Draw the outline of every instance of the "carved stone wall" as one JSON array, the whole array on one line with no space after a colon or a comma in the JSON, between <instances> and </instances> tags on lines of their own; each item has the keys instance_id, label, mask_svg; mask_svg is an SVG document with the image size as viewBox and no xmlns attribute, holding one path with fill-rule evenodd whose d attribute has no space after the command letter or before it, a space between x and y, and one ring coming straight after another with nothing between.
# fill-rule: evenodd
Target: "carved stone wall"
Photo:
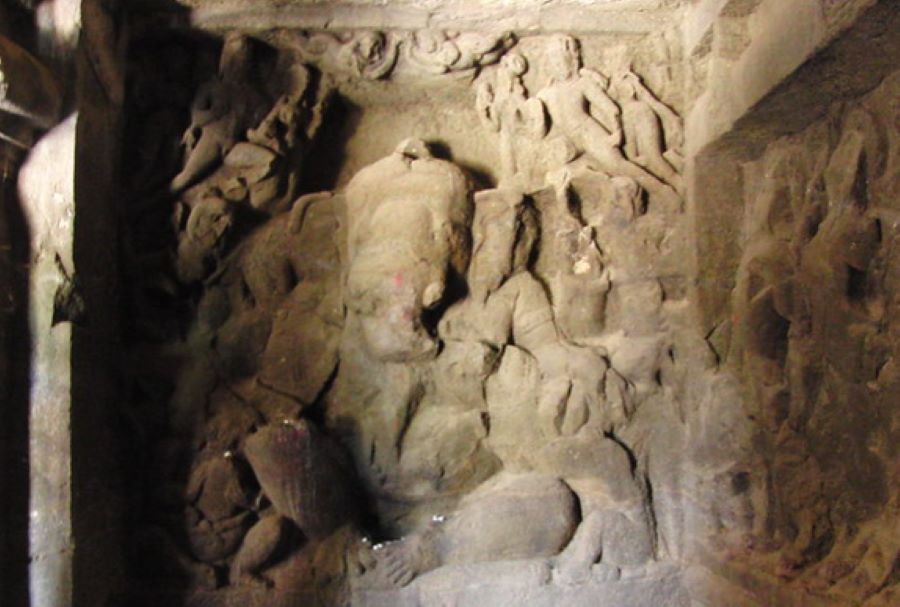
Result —
<instances>
[{"instance_id":1,"label":"carved stone wall","mask_svg":"<svg viewBox=\"0 0 900 607\"><path fill-rule=\"evenodd\" d=\"M870 95L833 108L827 117L797 135L771 143L760 158L744 165L744 218L740 245L742 253L733 294L728 360L746 380L745 412L756 423L759 469L746 471L748 490L744 532L725 541L742 565L753 561L759 569L833 599L836 604L888 605L897 601L898 523L897 385L896 360L897 239L898 165L900 146L897 99L900 88L900 73L894 72Z\"/></svg>"},{"instance_id":2,"label":"carved stone wall","mask_svg":"<svg viewBox=\"0 0 900 607\"><path fill-rule=\"evenodd\" d=\"M676 44L638 45L637 40L482 32L270 30L253 37L232 33L205 48L190 39L149 40L133 49L130 134L140 144L129 178L129 396L137 438L134 536L137 554L136 590L159 600L222 604L227 601L310 601L314 604L403 605L476 600L447 589L463 578L482 596L503 596L513 585L533 594L532 603L596 604L597 600L683 605L688 599L674 565L681 527L673 453L684 432L667 432L666 423L682 426L684 379L697 358L710 358L705 343L680 328L687 322L680 96L665 66L678 52ZM194 99L158 91L194 90Z\"/></svg>"}]
</instances>

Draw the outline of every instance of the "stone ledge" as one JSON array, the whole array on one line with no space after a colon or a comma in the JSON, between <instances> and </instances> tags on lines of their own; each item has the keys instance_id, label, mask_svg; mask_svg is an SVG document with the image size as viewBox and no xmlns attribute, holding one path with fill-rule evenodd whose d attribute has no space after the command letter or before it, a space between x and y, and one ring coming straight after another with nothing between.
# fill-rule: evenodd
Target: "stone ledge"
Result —
<instances>
[{"instance_id":1,"label":"stone ledge","mask_svg":"<svg viewBox=\"0 0 900 607\"><path fill-rule=\"evenodd\" d=\"M586 33L609 34L642 34L658 31L680 17L682 11L670 2L658 0L631 0L586 4L580 2L522 3L478 3L466 2L377 5L348 2L323 4L317 3L291 3L275 7L267 0L252 2L228 0L224 2L195 2L189 19L193 26L204 30L219 31L238 29L250 32L274 28L331 29L359 28L366 29L416 29L431 28L469 30L506 30L525 33L565 31L572 34Z\"/></svg>"},{"instance_id":2,"label":"stone ledge","mask_svg":"<svg viewBox=\"0 0 900 607\"><path fill-rule=\"evenodd\" d=\"M446 566L422 576L405 588L398 590L367 590L354 593L353 605L372 607L422 607L453 604L457 607L499 607L505 605L515 605L521 607L624 607L687 607L690 599L682 585L680 570L670 565L659 564L642 568L635 576L613 581L591 580L581 585L565 586L552 582L550 568L546 561L528 560Z\"/></svg>"}]
</instances>

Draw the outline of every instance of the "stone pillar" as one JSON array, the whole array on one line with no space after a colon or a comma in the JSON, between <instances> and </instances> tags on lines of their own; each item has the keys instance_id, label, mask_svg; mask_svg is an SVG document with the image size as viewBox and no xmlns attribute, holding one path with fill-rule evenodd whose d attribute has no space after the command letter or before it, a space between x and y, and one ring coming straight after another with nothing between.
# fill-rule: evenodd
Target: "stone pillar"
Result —
<instances>
[{"instance_id":1,"label":"stone pillar","mask_svg":"<svg viewBox=\"0 0 900 607\"><path fill-rule=\"evenodd\" d=\"M123 42L116 29L112 15L108 12L117 3L92 0L82 0L82 29L76 61L76 101L78 109L74 151L74 203L73 260L79 295L76 305L83 306L83 319L74 318L72 331L71 438L73 499L72 514L75 543L73 606L86 607L109 604L112 596L123 590L124 564L122 529L126 497L121 456L127 401L118 394L119 378L124 370L121 342L119 279L119 225L124 206L117 180L120 158L130 151L122 148Z\"/></svg>"},{"instance_id":2,"label":"stone pillar","mask_svg":"<svg viewBox=\"0 0 900 607\"><path fill-rule=\"evenodd\" d=\"M10 522L11 540L3 543L3 565L16 564L15 579L4 580L1 604L55 607L106 605L117 591L123 561L120 540L122 491L118 476L115 445L116 409L117 264L117 213L114 199L122 93L116 70L122 51L107 1L102 6L94 0L74 0L39 6L39 42L47 47L66 87L63 95L48 71L27 51L0 37L0 140L25 155L17 175L11 163L6 174L17 184L8 190L7 210L22 217L14 231L0 218L0 246L7 240L22 241L20 256L22 292L15 305L22 311L20 327L16 327L10 314L3 315L0 335L5 341L0 362L0 379L15 373L9 403L18 404L18 426L4 431L22 442L21 453L11 451L22 472L7 490L18 499L28 493L24 514ZM65 97L67 118L58 123ZM35 131L46 131L32 146ZM7 277L0 268L0 287Z\"/></svg>"},{"instance_id":3,"label":"stone pillar","mask_svg":"<svg viewBox=\"0 0 900 607\"><path fill-rule=\"evenodd\" d=\"M71 604L72 583L71 456L71 436L70 432L72 325L64 315L66 292L72 289L73 258L75 117L71 117L52 130L39 141L26 160L19 174L19 194L30 234L29 331L31 338L29 394L30 413L29 432L30 495L29 516L29 588L32 605L62 606Z\"/></svg>"},{"instance_id":4,"label":"stone pillar","mask_svg":"<svg viewBox=\"0 0 900 607\"><path fill-rule=\"evenodd\" d=\"M57 547L44 546L48 537L55 536L67 525L68 513L63 510L43 510L35 517L35 495L40 502L49 500L47 481L61 471L60 453L66 458L67 448L59 435L50 437L42 428L37 434L29 431L29 419L42 424L50 420L45 407L51 400L48 383L63 381L68 365L60 365L45 375L39 367L51 363L56 347L52 340L32 340L37 319L30 303L34 290L28 282L31 244L26 214L17 187L16 173L38 130L52 126L60 112L61 100L60 90L49 71L29 53L7 38L0 36L0 193L3 202L0 217L0 292L4 297L0 309L0 385L2 389L2 428L4 495L2 565L4 601L14 606L28 602L27 566L36 554L52 554ZM31 465L36 444L45 458L38 458L38 472ZM31 533L31 518L40 518L41 532ZM28 412L31 402L39 402L38 409ZM55 494L52 499L61 504L68 502ZM64 483L54 488L66 492ZM40 352L43 365L36 365ZM31 604L42 604L39 599Z\"/></svg>"}]
</instances>

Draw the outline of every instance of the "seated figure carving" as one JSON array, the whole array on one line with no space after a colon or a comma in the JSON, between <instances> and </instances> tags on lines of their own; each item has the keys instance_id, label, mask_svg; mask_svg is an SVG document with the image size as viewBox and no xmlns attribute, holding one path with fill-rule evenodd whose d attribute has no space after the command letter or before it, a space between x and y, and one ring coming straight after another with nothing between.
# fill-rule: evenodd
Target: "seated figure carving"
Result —
<instances>
[{"instance_id":1,"label":"seated figure carving","mask_svg":"<svg viewBox=\"0 0 900 607\"><path fill-rule=\"evenodd\" d=\"M219 74L207 83L198 91L191 108L191 124L184 134L185 158L182 171L174 177L170 185L173 191L179 192L196 183L220 162L248 126L259 121L262 104L259 94L247 86L248 72L252 67L251 43L247 37L237 34L229 34L225 40L220 59Z\"/></svg>"},{"instance_id":2,"label":"seated figure carving","mask_svg":"<svg viewBox=\"0 0 900 607\"><path fill-rule=\"evenodd\" d=\"M615 176L631 177L643 188L670 207L680 208L680 197L673 187L623 155L621 148L624 142L622 123L622 110L613 100L607 91L608 84L606 78L597 72L581 67L581 58L578 42L570 36L558 36L554 41L552 55L554 72L550 84L538 92L537 97L545 106L551 122L550 136L560 135L569 141L577 151L583 153L603 171Z\"/></svg>"}]
</instances>

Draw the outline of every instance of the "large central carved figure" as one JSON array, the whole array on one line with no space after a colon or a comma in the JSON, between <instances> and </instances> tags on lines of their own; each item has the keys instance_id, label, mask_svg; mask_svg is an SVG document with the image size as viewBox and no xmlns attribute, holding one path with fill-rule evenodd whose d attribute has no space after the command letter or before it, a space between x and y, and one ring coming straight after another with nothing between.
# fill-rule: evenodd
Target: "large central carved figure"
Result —
<instances>
[{"instance_id":1,"label":"large central carved figure","mask_svg":"<svg viewBox=\"0 0 900 607\"><path fill-rule=\"evenodd\" d=\"M344 294L347 316L341 351L342 362L330 414L336 426L346 432L359 463L373 490L382 491L382 485L396 483L402 438L423 392L430 360L437 355L436 321L449 296L451 282L465 272L469 250L470 193L467 179L455 164L433 158L421 141L403 141L392 155L358 172L346 190L347 235Z\"/></svg>"},{"instance_id":2,"label":"large central carved figure","mask_svg":"<svg viewBox=\"0 0 900 607\"><path fill-rule=\"evenodd\" d=\"M491 413L499 397L484 388L500 367L529 360L536 371L534 385L523 375L523 390L536 396L517 413L525 424L540 429L534 447L551 445L560 438L606 443L613 452L619 448L602 436L611 416L605 392L616 375L600 351L567 343L557 327L545 287L528 270L539 233L538 214L521 191L510 189L483 190L474 196L474 219L470 228L469 185L455 165L432 158L422 141L406 140L390 156L358 172L346 190L347 242L344 295L347 312L336 391L328 409L331 422L349 441L368 490L376 497L378 513L385 528L412 534L376 552L358 584L365 589L404 586L421 573L447 565L555 557L557 578L574 583L590 578L591 566L602 552L615 573L618 565L642 565L652 557L652 539L641 505L641 493L623 460L611 457L604 474L618 485L606 487L603 499L586 498L592 509L580 512L579 497L561 477L562 470L537 471L487 447ZM428 512L448 514L447 524L420 522ZM471 262L466 270L470 229L473 241ZM619 544L623 532L631 535L625 544ZM610 501L627 505L619 512Z\"/></svg>"}]
</instances>

